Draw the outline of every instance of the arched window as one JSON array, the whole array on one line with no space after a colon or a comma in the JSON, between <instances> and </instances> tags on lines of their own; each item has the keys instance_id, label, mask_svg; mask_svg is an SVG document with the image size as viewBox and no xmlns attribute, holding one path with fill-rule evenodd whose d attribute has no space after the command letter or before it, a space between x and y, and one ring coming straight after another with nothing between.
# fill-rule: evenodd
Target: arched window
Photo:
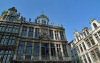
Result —
<instances>
[{"instance_id":1,"label":"arched window","mask_svg":"<svg viewBox=\"0 0 100 63\"><path fill-rule=\"evenodd\" d=\"M97 26L94 22L93 24L94 28L97 28Z\"/></svg>"}]
</instances>

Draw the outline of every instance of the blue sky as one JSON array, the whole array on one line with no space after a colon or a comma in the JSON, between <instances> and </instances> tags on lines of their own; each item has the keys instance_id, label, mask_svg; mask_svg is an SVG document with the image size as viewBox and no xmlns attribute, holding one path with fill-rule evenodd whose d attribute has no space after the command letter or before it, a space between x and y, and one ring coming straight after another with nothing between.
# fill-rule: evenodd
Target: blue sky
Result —
<instances>
[{"instance_id":1,"label":"blue sky","mask_svg":"<svg viewBox=\"0 0 100 63\"><path fill-rule=\"evenodd\" d=\"M2 11L12 7L13 6L14 6L18 9L18 13L19 11L23 17L24 16L27 18L32 18L33 22L35 18L40 15L43 10L45 14L49 17L50 21L50 22L54 22L56 24L63 24L64 28L65 26L66 32L67 40L70 41L73 39L73 33L76 28L79 32L81 31L83 27L87 26L90 27L89 21L91 18L95 18L99 19L100 17L100 0L0 0L0 15Z\"/></svg>"}]
</instances>

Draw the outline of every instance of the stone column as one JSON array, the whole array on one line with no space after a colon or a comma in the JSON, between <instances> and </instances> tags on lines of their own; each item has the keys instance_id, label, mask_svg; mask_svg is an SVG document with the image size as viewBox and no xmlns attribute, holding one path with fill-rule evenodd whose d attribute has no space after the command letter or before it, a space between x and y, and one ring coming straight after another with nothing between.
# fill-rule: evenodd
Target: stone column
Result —
<instances>
[{"instance_id":1,"label":"stone column","mask_svg":"<svg viewBox=\"0 0 100 63\"><path fill-rule=\"evenodd\" d=\"M40 47L39 56L39 60L41 60L41 39L40 41Z\"/></svg>"},{"instance_id":2,"label":"stone column","mask_svg":"<svg viewBox=\"0 0 100 63\"><path fill-rule=\"evenodd\" d=\"M87 63L89 63L86 53L85 56Z\"/></svg>"},{"instance_id":3,"label":"stone column","mask_svg":"<svg viewBox=\"0 0 100 63\"><path fill-rule=\"evenodd\" d=\"M86 37L88 35L86 31L85 30Z\"/></svg>"},{"instance_id":4,"label":"stone column","mask_svg":"<svg viewBox=\"0 0 100 63\"><path fill-rule=\"evenodd\" d=\"M83 63L85 63L84 58L82 55L82 59Z\"/></svg>"},{"instance_id":5,"label":"stone column","mask_svg":"<svg viewBox=\"0 0 100 63\"><path fill-rule=\"evenodd\" d=\"M90 52L88 52L88 56L89 56L92 63L94 63L92 58Z\"/></svg>"},{"instance_id":6,"label":"stone column","mask_svg":"<svg viewBox=\"0 0 100 63\"><path fill-rule=\"evenodd\" d=\"M22 30L22 26L20 26L20 28L18 32L19 32L19 36L21 36Z\"/></svg>"},{"instance_id":7,"label":"stone column","mask_svg":"<svg viewBox=\"0 0 100 63\"><path fill-rule=\"evenodd\" d=\"M29 27L27 27L27 32L26 37L28 37Z\"/></svg>"},{"instance_id":8,"label":"stone column","mask_svg":"<svg viewBox=\"0 0 100 63\"><path fill-rule=\"evenodd\" d=\"M56 40L55 37L55 30L53 30L53 34L54 40Z\"/></svg>"},{"instance_id":9,"label":"stone column","mask_svg":"<svg viewBox=\"0 0 100 63\"><path fill-rule=\"evenodd\" d=\"M96 56L97 62L99 63L100 60L99 59L96 52L95 53L95 49L94 52ZM100 52L99 51L99 53L100 53Z\"/></svg>"},{"instance_id":10,"label":"stone column","mask_svg":"<svg viewBox=\"0 0 100 63\"><path fill-rule=\"evenodd\" d=\"M34 42L32 42L32 55L31 60L33 60L34 56L33 57L34 53L33 55L34 51L33 53L34 49Z\"/></svg>"},{"instance_id":11,"label":"stone column","mask_svg":"<svg viewBox=\"0 0 100 63\"><path fill-rule=\"evenodd\" d=\"M91 46L92 46L91 40L88 38L89 41Z\"/></svg>"},{"instance_id":12,"label":"stone column","mask_svg":"<svg viewBox=\"0 0 100 63\"><path fill-rule=\"evenodd\" d=\"M25 42L24 53L23 59L25 60L25 56L26 44L28 42Z\"/></svg>"},{"instance_id":13,"label":"stone column","mask_svg":"<svg viewBox=\"0 0 100 63\"><path fill-rule=\"evenodd\" d=\"M83 50L84 51L85 51L82 43L81 42L81 46Z\"/></svg>"},{"instance_id":14,"label":"stone column","mask_svg":"<svg viewBox=\"0 0 100 63\"><path fill-rule=\"evenodd\" d=\"M98 42L98 41L94 35L92 35L92 38L94 41L96 45ZM99 38L98 34L97 35Z\"/></svg>"},{"instance_id":15,"label":"stone column","mask_svg":"<svg viewBox=\"0 0 100 63\"><path fill-rule=\"evenodd\" d=\"M49 43L49 49L50 61L51 59L51 50L50 41Z\"/></svg>"},{"instance_id":16,"label":"stone column","mask_svg":"<svg viewBox=\"0 0 100 63\"><path fill-rule=\"evenodd\" d=\"M88 48L88 44L87 46L86 41L83 41L86 48L87 50Z\"/></svg>"},{"instance_id":17,"label":"stone column","mask_svg":"<svg viewBox=\"0 0 100 63\"><path fill-rule=\"evenodd\" d=\"M60 35L60 31L58 31L58 36L60 41L61 40L60 36L61 37Z\"/></svg>"},{"instance_id":18,"label":"stone column","mask_svg":"<svg viewBox=\"0 0 100 63\"><path fill-rule=\"evenodd\" d=\"M57 61L58 60L58 56L56 44L54 44L55 46L56 56Z\"/></svg>"},{"instance_id":19,"label":"stone column","mask_svg":"<svg viewBox=\"0 0 100 63\"><path fill-rule=\"evenodd\" d=\"M34 39L35 37L35 28L34 26L33 37Z\"/></svg>"},{"instance_id":20,"label":"stone column","mask_svg":"<svg viewBox=\"0 0 100 63\"><path fill-rule=\"evenodd\" d=\"M62 58L65 59L64 56L64 55L63 51L64 53L63 48L61 43L60 45L62 56Z\"/></svg>"}]
</instances>

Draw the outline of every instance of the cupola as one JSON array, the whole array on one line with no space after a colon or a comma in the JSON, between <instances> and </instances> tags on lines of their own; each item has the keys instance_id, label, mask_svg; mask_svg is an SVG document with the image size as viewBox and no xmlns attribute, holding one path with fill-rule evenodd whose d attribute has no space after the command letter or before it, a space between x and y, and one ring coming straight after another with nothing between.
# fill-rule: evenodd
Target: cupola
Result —
<instances>
[{"instance_id":1,"label":"cupola","mask_svg":"<svg viewBox=\"0 0 100 63\"><path fill-rule=\"evenodd\" d=\"M42 13L39 17L38 15L35 21L37 24L41 24L48 25L49 21L49 19L46 15Z\"/></svg>"}]
</instances>

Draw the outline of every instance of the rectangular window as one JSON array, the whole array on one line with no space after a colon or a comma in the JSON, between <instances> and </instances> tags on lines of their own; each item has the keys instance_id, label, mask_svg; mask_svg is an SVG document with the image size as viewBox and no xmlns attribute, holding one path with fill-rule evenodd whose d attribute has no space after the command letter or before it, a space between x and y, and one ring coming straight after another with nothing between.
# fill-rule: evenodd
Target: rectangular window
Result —
<instances>
[{"instance_id":1,"label":"rectangular window","mask_svg":"<svg viewBox=\"0 0 100 63\"><path fill-rule=\"evenodd\" d=\"M79 45L81 52L83 52L83 49L81 44Z\"/></svg>"},{"instance_id":2,"label":"rectangular window","mask_svg":"<svg viewBox=\"0 0 100 63\"><path fill-rule=\"evenodd\" d=\"M24 54L25 42L20 41L18 45L18 53L17 51L18 55L23 55Z\"/></svg>"},{"instance_id":3,"label":"rectangular window","mask_svg":"<svg viewBox=\"0 0 100 63\"><path fill-rule=\"evenodd\" d=\"M39 56L40 48L40 43L39 42L35 42L34 44L33 55L35 56Z\"/></svg>"},{"instance_id":4,"label":"rectangular window","mask_svg":"<svg viewBox=\"0 0 100 63\"><path fill-rule=\"evenodd\" d=\"M21 36L22 35L24 37L26 37L27 33L27 27L23 27L22 30Z\"/></svg>"},{"instance_id":5,"label":"rectangular window","mask_svg":"<svg viewBox=\"0 0 100 63\"><path fill-rule=\"evenodd\" d=\"M87 61L85 55L83 55L84 62L87 63Z\"/></svg>"},{"instance_id":6,"label":"rectangular window","mask_svg":"<svg viewBox=\"0 0 100 63\"><path fill-rule=\"evenodd\" d=\"M6 32L11 32L12 30L12 26L8 25L6 28Z\"/></svg>"},{"instance_id":7,"label":"rectangular window","mask_svg":"<svg viewBox=\"0 0 100 63\"><path fill-rule=\"evenodd\" d=\"M64 32L62 31L60 31L60 36L61 40L64 40Z\"/></svg>"},{"instance_id":8,"label":"rectangular window","mask_svg":"<svg viewBox=\"0 0 100 63\"><path fill-rule=\"evenodd\" d=\"M91 63L91 60L88 54L89 53L86 54L88 59L89 63Z\"/></svg>"},{"instance_id":9,"label":"rectangular window","mask_svg":"<svg viewBox=\"0 0 100 63\"><path fill-rule=\"evenodd\" d=\"M85 46L84 42L82 43L84 50L86 50L86 46Z\"/></svg>"},{"instance_id":10,"label":"rectangular window","mask_svg":"<svg viewBox=\"0 0 100 63\"><path fill-rule=\"evenodd\" d=\"M8 43L8 45L14 45L15 43L15 37L14 36L10 36Z\"/></svg>"},{"instance_id":11,"label":"rectangular window","mask_svg":"<svg viewBox=\"0 0 100 63\"><path fill-rule=\"evenodd\" d=\"M50 44L51 50L51 56L56 56L56 53L54 44Z\"/></svg>"},{"instance_id":12,"label":"rectangular window","mask_svg":"<svg viewBox=\"0 0 100 63\"><path fill-rule=\"evenodd\" d=\"M96 47L95 52L99 59L100 59L100 52L98 48L97 49Z\"/></svg>"},{"instance_id":13,"label":"rectangular window","mask_svg":"<svg viewBox=\"0 0 100 63\"><path fill-rule=\"evenodd\" d=\"M3 32L4 31L6 26L4 25L0 25L0 32Z\"/></svg>"},{"instance_id":14,"label":"rectangular window","mask_svg":"<svg viewBox=\"0 0 100 63\"><path fill-rule=\"evenodd\" d=\"M19 27L17 26L13 26L13 28L12 32L14 33L18 33Z\"/></svg>"},{"instance_id":15,"label":"rectangular window","mask_svg":"<svg viewBox=\"0 0 100 63\"><path fill-rule=\"evenodd\" d=\"M49 44L47 43L41 43L41 53L42 59L46 59L49 58Z\"/></svg>"},{"instance_id":16,"label":"rectangular window","mask_svg":"<svg viewBox=\"0 0 100 63\"><path fill-rule=\"evenodd\" d=\"M36 28L35 31L35 38L39 38L39 28Z\"/></svg>"},{"instance_id":17,"label":"rectangular window","mask_svg":"<svg viewBox=\"0 0 100 63\"><path fill-rule=\"evenodd\" d=\"M86 33L84 31L83 33L86 38Z\"/></svg>"},{"instance_id":18,"label":"rectangular window","mask_svg":"<svg viewBox=\"0 0 100 63\"><path fill-rule=\"evenodd\" d=\"M97 34L94 34L94 35L97 40L98 42L99 40L99 38Z\"/></svg>"},{"instance_id":19,"label":"rectangular window","mask_svg":"<svg viewBox=\"0 0 100 63\"><path fill-rule=\"evenodd\" d=\"M58 57L60 59L62 59L62 54L60 44L56 44Z\"/></svg>"},{"instance_id":20,"label":"rectangular window","mask_svg":"<svg viewBox=\"0 0 100 63\"><path fill-rule=\"evenodd\" d=\"M89 48L90 47L91 47L90 41L87 39L86 42Z\"/></svg>"},{"instance_id":21,"label":"rectangular window","mask_svg":"<svg viewBox=\"0 0 100 63\"><path fill-rule=\"evenodd\" d=\"M0 44L2 44L7 45L9 36L2 36Z\"/></svg>"},{"instance_id":22,"label":"rectangular window","mask_svg":"<svg viewBox=\"0 0 100 63\"><path fill-rule=\"evenodd\" d=\"M4 51L2 50L0 50L0 57L3 57Z\"/></svg>"},{"instance_id":23,"label":"rectangular window","mask_svg":"<svg viewBox=\"0 0 100 63\"><path fill-rule=\"evenodd\" d=\"M34 28L30 27L29 28L28 37L32 38L33 36Z\"/></svg>"},{"instance_id":24,"label":"rectangular window","mask_svg":"<svg viewBox=\"0 0 100 63\"><path fill-rule=\"evenodd\" d=\"M26 55L32 55L32 42L27 42L26 49Z\"/></svg>"},{"instance_id":25,"label":"rectangular window","mask_svg":"<svg viewBox=\"0 0 100 63\"><path fill-rule=\"evenodd\" d=\"M93 60L94 61L98 60L97 59L95 54L94 51L92 51L90 52Z\"/></svg>"},{"instance_id":26,"label":"rectangular window","mask_svg":"<svg viewBox=\"0 0 100 63\"><path fill-rule=\"evenodd\" d=\"M65 57L68 57L67 49L66 45L63 44L62 46L63 48L63 52Z\"/></svg>"},{"instance_id":27,"label":"rectangular window","mask_svg":"<svg viewBox=\"0 0 100 63\"><path fill-rule=\"evenodd\" d=\"M95 43L92 37L90 37L90 42L91 40L92 45L95 45Z\"/></svg>"},{"instance_id":28,"label":"rectangular window","mask_svg":"<svg viewBox=\"0 0 100 63\"><path fill-rule=\"evenodd\" d=\"M53 39L53 30L48 31L50 32L50 38Z\"/></svg>"},{"instance_id":29,"label":"rectangular window","mask_svg":"<svg viewBox=\"0 0 100 63\"><path fill-rule=\"evenodd\" d=\"M80 53L79 46L76 47L76 48L79 53Z\"/></svg>"},{"instance_id":30,"label":"rectangular window","mask_svg":"<svg viewBox=\"0 0 100 63\"><path fill-rule=\"evenodd\" d=\"M58 40L59 40L59 38L58 31L55 31L55 39Z\"/></svg>"}]
</instances>

